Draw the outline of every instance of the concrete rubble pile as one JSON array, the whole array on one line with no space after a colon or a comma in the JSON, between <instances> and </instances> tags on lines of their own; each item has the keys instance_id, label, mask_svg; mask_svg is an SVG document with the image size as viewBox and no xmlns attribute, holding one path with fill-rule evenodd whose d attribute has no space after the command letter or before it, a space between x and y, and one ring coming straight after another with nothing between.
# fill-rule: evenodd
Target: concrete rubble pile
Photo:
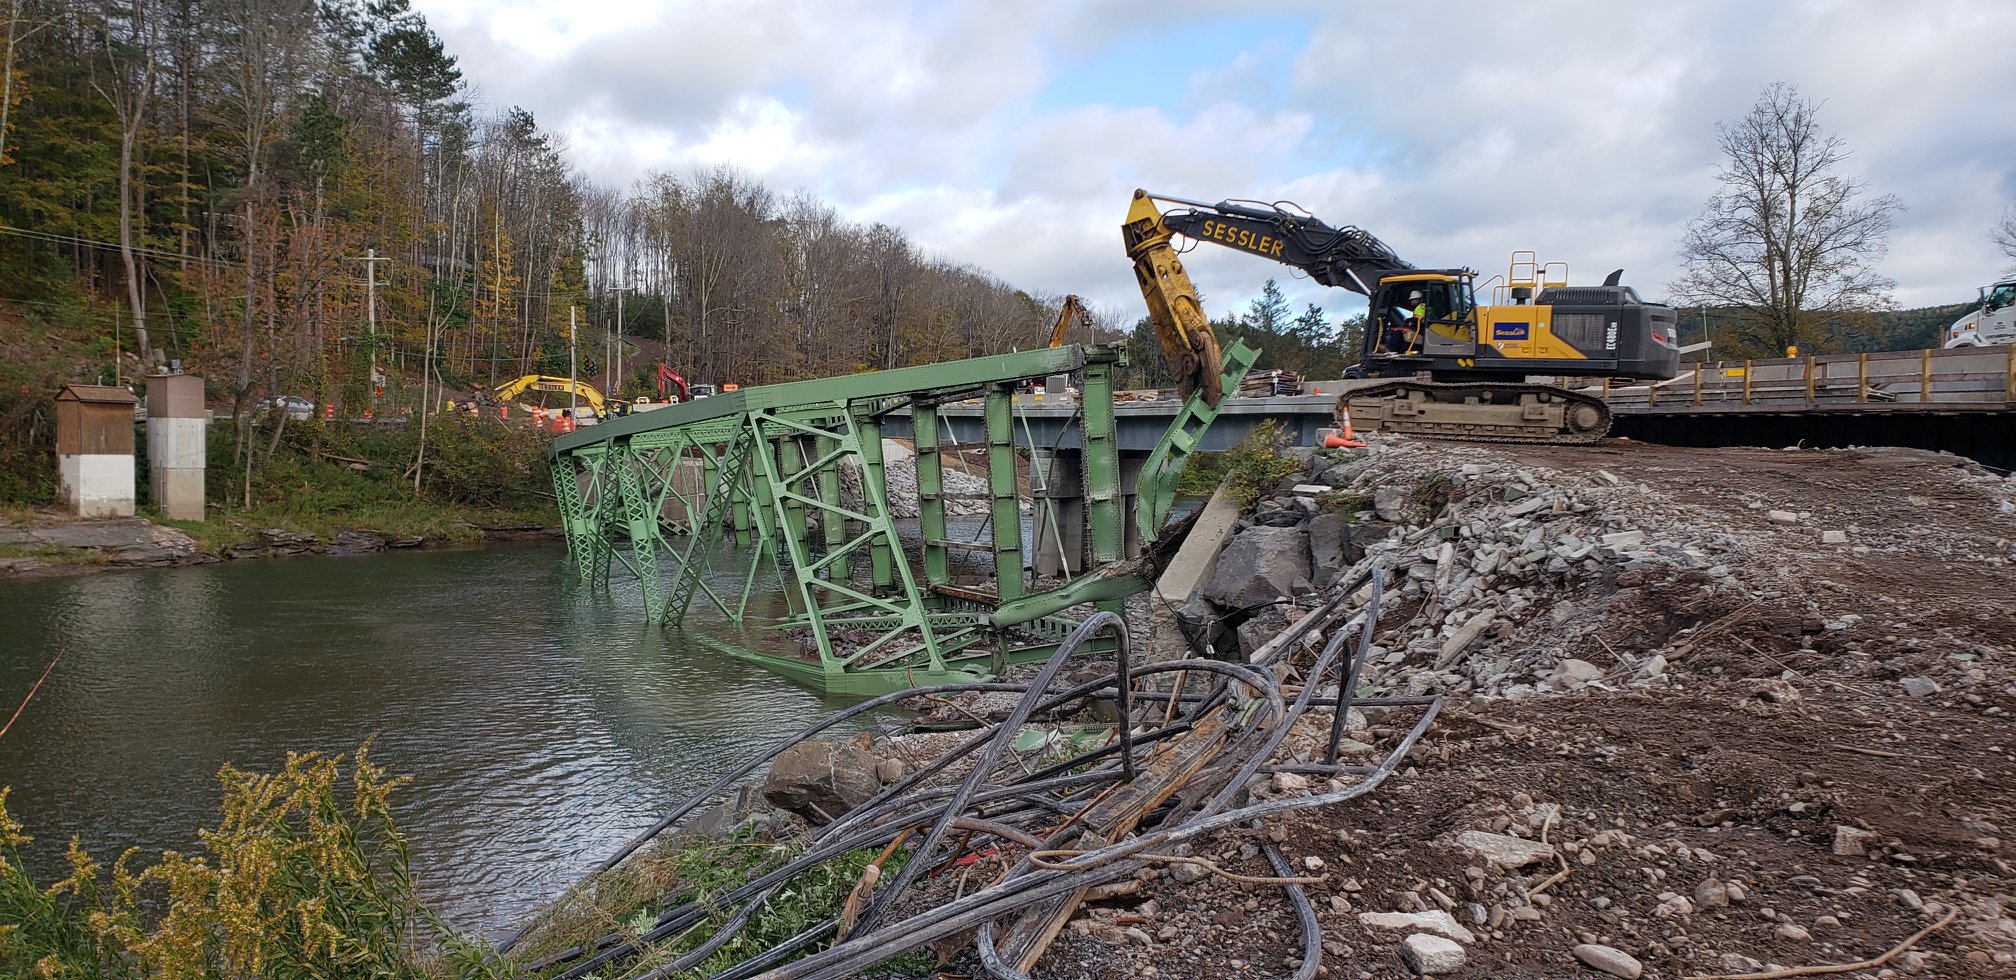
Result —
<instances>
[{"instance_id":1,"label":"concrete rubble pile","mask_svg":"<svg viewBox=\"0 0 2016 980\"><path fill-rule=\"evenodd\" d=\"M1391 441L1351 454L1289 449L1305 462L1246 515L1206 585L1180 613L1189 630L1213 641L1221 656L1250 651L1307 607L1375 565L1385 568L1398 616L1387 615L1366 671L1373 694L1465 693L1513 699L1599 686L1614 689L1668 684L1668 666L1691 650L1695 626L1664 633L1641 611L1649 590L1704 598L1717 609L1757 602L1793 609L1828 633L1854 627L1862 617L1851 612L1829 617L1800 587L1820 559L1863 558L1903 549L2002 564L2009 562L2006 540L1985 549L1972 539L1831 525L1828 518L1738 491L1719 507L1678 504L1659 491L1603 470L1568 472L1520 462L1509 452L1479 446ZM1984 474L1967 478L2006 502L2016 497L2016 482ZM1750 513L1748 522L1731 522L1730 511Z\"/></svg>"}]
</instances>

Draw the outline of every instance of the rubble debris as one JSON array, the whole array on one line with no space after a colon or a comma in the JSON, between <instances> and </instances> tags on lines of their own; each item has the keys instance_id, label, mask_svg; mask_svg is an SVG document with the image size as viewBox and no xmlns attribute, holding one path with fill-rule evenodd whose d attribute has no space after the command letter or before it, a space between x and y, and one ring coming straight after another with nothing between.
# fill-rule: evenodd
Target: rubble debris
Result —
<instances>
[{"instance_id":1,"label":"rubble debris","mask_svg":"<svg viewBox=\"0 0 2016 980\"><path fill-rule=\"evenodd\" d=\"M1089 617L1027 683L945 684L878 697L830 717L722 777L601 865L601 875L767 763L771 782L826 790L825 777L844 768L874 780L874 758L854 744L830 745L810 737L863 714L946 694L1013 694L1015 703L1003 720L979 726L950 750L839 814L784 834L747 881L718 893L675 892L645 908L636 923L592 941L542 949L538 921L504 941L504 952L529 942L549 976L579 979L653 955L655 971L690 971L740 932L766 901L797 878L847 854L878 854L844 909L803 935L807 945L774 950L788 955L819 944L801 959L754 954L774 980L838 980L943 940L966 945L990 972L1027 971L1056 943L1078 935L1145 952L1160 946L1140 915L1124 922L1081 907L1093 888L1168 875L1192 887L1271 887L1296 913L1300 940L1287 949L1313 972L1324 952L1317 912L1304 887L1328 884L1327 861L1310 854L1292 863L1272 839L1217 859L1198 852L1196 842L1287 815L1361 798L1394 774L1441 710L1439 697L1352 699L1333 679L1330 699L1319 701L1315 683L1286 692L1278 679L1305 636L1330 640L1303 668L1313 678L1344 678L1347 664L1361 665L1369 645L1346 654L1349 606L1341 596L1298 620L1245 664L1188 658L1130 670L1125 621L1105 611ZM1407 731L1375 767L1318 763L1289 736L1357 713L1353 701L1393 721L1412 711ZM1106 737L1081 746L1044 725L1088 723L1092 705L1117 695L1119 724ZM1078 649L1097 634L1115 636L1116 670L1064 669ZM1187 699L1155 698L1138 682L1147 673L1176 675ZM1277 780L1259 775L1269 763L1323 779ZM929 871L963 865L982 868L976 881ZM1446 949L1423 947L1424 964L1447 964ZM1266 861L1258 875L1230 868L1241 859ZM1365 608L1376 619L1382 590L1374 583ZM1107 899L1132 897L1138 888L1098 891ZM851 748L859 765L840 764ZM686 944L646 951L659 941ZM904 861L883 865L901 849Z\"/></svg>"},{"instance_id":2,"label":"rubble debris","mask_svg":"<svg viewBox=\"0 0 2016 980\"><path fill-rule=\"evenodd\" d=\"M1454 973L1464 966L1467 956L1463 946L1440 936L1425 934L1418 934L1407 937L1402 944L1403 956L1409 968L1419 976L1434 976Z\"/></svg>"},{"instance_id":3,"label":"rubble debris","mask_svg":"<svg viewBox=\"0 0 2016 980\"><path fill-rule=\"evenodd\" d=\"M1288 553L1298 533L1308 573L1274 582L1235 567L1220 598L1192 597L1182 613L1234 673L1257 662L1288 677L1248 703L1312 699L1255 770L1219 785L1244 810L1182 840L1155 836L1129 870L1083 868L1056 886L1102 888L1063 924L1033 975L1080 980L1290 975L1302 969L1382 980L1418 972L1408 949L1449 942L1465 955L1454 976L1548 980L1577 975L1682 977L1766 972L1788 964L1825 963L1956 980L2016 976L2016 880L2008 843L2016 817L2016 747L2007 730L2016 702L2016 624L1982 598L2016 592L2016 483L1938 455L1908 451L1694 450L1620 443L1583 447L1483 447L1376 439L1365 452L1315 454L1239 522L1252 562ZM1021 901L1041 869L1015 871L1029 847L976 830L931 899ZM912 841L930 826L887 807L970 766L974 747L944 768L939 747L905 758L909 773L844 821L793 840L816 841L910 822ZM1349 685L1318 664L1322 637L1369 624L1371 640ZM821 955L830 972L859 963L915 906L896 902L896 912ZM998 691L960 693L962 711L998 727L1022 696ZM973 939L946 936L949 972L989 975ZM1124 782L1110 753L1090 763L1088 796ZM1441 696L1433 740L1416 740L1418 703ZM1343 798L1369 770L1391 773L1377 797ZM1039 835L1072 816L1016 818L1012 828ZM1342 693L1363 698L1336 724L1320 707ZM1134 707L1154 738L1169 702ZM1118 684L1097 662L1071 676L1085 684ZM993 777L1008 792L1032 774L1009 763ZM989 935L999 942L1033 906L1016 906ZM1185 691L1226 677L1193 664ZM1230 879L1306 878L1302 891ZM992 728L931 736L985 743ZM1376 580L1383 611L1357 618ZM1903 684L1916 677L1938 688L1912 697ZM1328 626L1299 634L1292 627L1313 614ZM1826 544L1826 529L1841 529L1853 543Z\"/></svg>"}]
</instances>

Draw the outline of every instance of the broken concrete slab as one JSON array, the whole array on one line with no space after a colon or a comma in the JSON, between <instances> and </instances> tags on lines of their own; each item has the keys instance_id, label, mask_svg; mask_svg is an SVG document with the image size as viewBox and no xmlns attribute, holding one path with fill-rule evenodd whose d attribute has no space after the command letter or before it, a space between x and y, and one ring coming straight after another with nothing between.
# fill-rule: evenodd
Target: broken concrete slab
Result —
<instances>
[{"instance_id":1,"label":"broken concrete slab","mask_svg":"<svg viewBox=\"0 0 2016 980\"><path fill-rule=\"evenodd\" d=\"M1449 939L1472 944L1477 940L1471 931L1457 922L1448 912L1438 909L1418 912L1363 912L1358 915L1359 923L1365 927L1401 931L1427 931Z\"/></svg>"},{"instance_id":2,"label":"broken concrete slab","mask_svg":"<svg viewBox=\"0 0 2016 980\"><path fill-rule=\"evenodd\" d=\"M1479 638L1495 617L1497 613L1495 607L1480 610L1455 630L1443 644L1437 662L1438 668L1445 667L1453 662Z\"/></svg>"},{"instance_id":3,"label":"broken concrete slab","mask_svg":"<svg viewBox=\"0 0 2016 980\"><path fill-rule=\"evenodd\" d=\"M1190 649L1180 611L1188 608L1202 586L1210 580L1220 560L1221 552L1236 530L1241 507L1221 486L1205 504L1183 545L1157 580L1154 593L1155 601L1150 603L1150 640L1147 658L1178 659Z\"/></svg>"},{"instance_id":4,"label":"broken concrete slab","mask_svg":"<svg viewBox=\"0 0 2016 980\"><path fill-rule=\"evenodd\" d=\"M1467 958L1466 952L1461 945L1439 936L1424 934L1408 936L1402 943L1402 956L1407 965L1415 974L1426 977L1454 973L1463 967Z\"/></svg>"},{"instance_id":5,"label":"broken concrete slab","mask_svg":"<svg viewBox=\"0 0 2016 980\"><path fill-rule=\"evenodd\" d=\"M1502 834L1471 830L1457 834L1456 842L1459 846L1499 868L1509 870L1552 858L1555 852L1551 845Z\"/></svg>"}]
</instances>

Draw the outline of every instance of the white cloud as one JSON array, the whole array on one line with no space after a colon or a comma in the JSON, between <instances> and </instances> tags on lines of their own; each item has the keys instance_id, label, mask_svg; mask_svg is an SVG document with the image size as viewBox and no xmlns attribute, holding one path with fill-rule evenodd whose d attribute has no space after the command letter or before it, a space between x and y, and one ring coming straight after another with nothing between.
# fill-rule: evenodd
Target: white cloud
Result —
<instances>
[{"instance_id":1,"label":"white cloud","mask_svg":"<svg viewBox=\"0 0 2016 980\"><path fill-rule=\"evenodd\" d=\"M1681 4L1455 2L1377 7L1304 2L1162 4L1150 23L1131 2L922 2L613 3L608 0L422 0L421 5L473 80L497 102L522 104L565 137L589 175L622 186L649 171L731 163L785 191L806 186L855 219L899 223L922 249L986 268L1032 291L1078 292L1107 309L1140 307L1116 231L1134 186L1195 197L1293 199L1332 223L1363 225L1420 265L1468 265L1494 275L1515 247L1569 262L1579 282L1624 266L1628 281L1657 296L1677 271L1674 253L1683 227L1714 189L1714 122L1742 114L1765 84L1782 79L1825 102L1821 122L1850 145L1849 171L1905 202L1885 265L1905 306L1960 301L2003 266L1985 231L2016 191L2016 69L2001 53L2016 46L2016 5L1982 0L1931 0L1903 7L1834 0L1773 4L1726 0ZM1342 310L1353 298L1291 280L1291 271L1227 252L1198 254L1189 264L1217 310L1242 305L1270 275L1289 284L1292 298ZM1241 44L1195 44L1221 26Z\"/></svg>"}]
</instances>

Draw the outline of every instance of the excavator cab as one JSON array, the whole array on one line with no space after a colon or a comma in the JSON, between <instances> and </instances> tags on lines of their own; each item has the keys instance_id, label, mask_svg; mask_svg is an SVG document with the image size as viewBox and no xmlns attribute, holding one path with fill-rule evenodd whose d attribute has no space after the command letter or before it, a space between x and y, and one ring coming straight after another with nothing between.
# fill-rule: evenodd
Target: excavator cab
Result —
<instances>
[{"instance_id":1,"label":"excavator cab","mask_svg":"<svg viewBox=\"0 0 2016 980\"><path fill-rule=\"evenodd\" d=\"M1367 332L1364 356L1369 363L1397 370L1420 367L1426 358L1475 357L1477 344L1477 310L1473 275L1466 270L1413 272L1385 277L1378 282L1370 308L1375 329Z\"/></svg>"}]
</instances>

